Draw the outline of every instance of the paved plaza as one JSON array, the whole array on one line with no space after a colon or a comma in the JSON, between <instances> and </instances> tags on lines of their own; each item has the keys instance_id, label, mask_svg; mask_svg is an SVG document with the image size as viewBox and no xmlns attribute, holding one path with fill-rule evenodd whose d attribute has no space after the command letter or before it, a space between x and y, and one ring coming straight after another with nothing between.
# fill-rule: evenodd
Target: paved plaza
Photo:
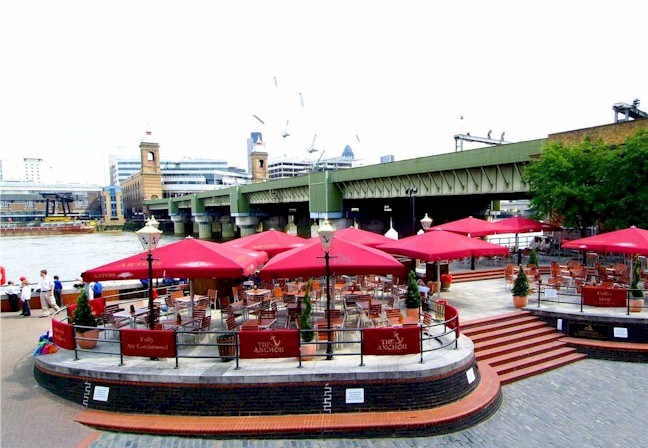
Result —
<instances>
[{"instance_id":1,"label":"paved plaza","mask_svg":"<svg viewBox=\"0 0 648 448\"><path fill-rule=\"evenodd\" d=\"M641 447L648 438L648 429L645 424L648 419L648 365L639 363L628 363L588 359L503 387L503 401L499 410L489 419L467 430L442 436L414 438L283 440L224 440L169 437L100 432L73 422L74 416L83 410L82 406L59 398L38 386L32 375L33 361L31 354L40 335L50 328L50 319L23 318L13 313L2 313L0 320L2 343L1 446L14 447L188 447L318 447L322 446L359 447L448 446L471 447L541 447L564 446L593 447ZM459 309L462 320L469 320L513 311L510 294L500 279L456 284L442 296Z\"/></svg>"}]
</instances>

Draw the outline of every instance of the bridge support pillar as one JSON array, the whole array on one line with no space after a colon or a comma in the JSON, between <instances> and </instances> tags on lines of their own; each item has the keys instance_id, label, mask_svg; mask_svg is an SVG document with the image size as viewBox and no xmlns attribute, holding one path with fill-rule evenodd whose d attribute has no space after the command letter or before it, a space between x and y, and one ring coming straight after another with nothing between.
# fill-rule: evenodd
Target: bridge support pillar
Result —
<instances>
[{"instance_id":1,"label":"bridge support pillar","mask_svg":"<svg viewBox=\"0 0 648 448\"><path fill-rule=\"evenodd\" d=\"M240 235L241 237L255 234L257 227L259 223L259 218L254 216L237 216L236 219L236 224L240 229Z\"/></svg>"},{"instance_id":2,"label":"bridge support pillar","mask_svg":"<svg viewBox=\"0 0 648 448\"><path fill-rule=\"evenodd\" d=\"M212 222L213 218L208 215L202 215L200 216L194 216L195 221L198 225L198 235L199 239L210 239L212 236Z\"/></svg>"},{"instance_id":3,"label":"bridge support pillar","mask_svg":"<svg viewBox=\"0 0 648 448\"><path fill-rule=\"evenodd\" d=\"M221 228L221 237L223 241L230 240L234 238L234 227L231 221L231 217L229 215L225 215L218 218Z\"/></svg>"},{"instance_id":4,"label":"bridge support pillar","mask_svg":"<svg viewBox=\"0 0 648 448\"><path fill-rule=\"evenodd\" d=\"M184 235L185 233L185 225L183 216L179 215L171 215L170 218L173 223L174 230L174 234L179 235Z\"/></svg>"}]
</instances>

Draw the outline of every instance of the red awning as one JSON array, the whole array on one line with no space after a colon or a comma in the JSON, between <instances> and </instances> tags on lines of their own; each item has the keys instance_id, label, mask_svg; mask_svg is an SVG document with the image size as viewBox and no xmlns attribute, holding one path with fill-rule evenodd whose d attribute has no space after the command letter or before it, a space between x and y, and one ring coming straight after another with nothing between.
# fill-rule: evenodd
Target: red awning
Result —
<instances>
[{"instance_id":1,"label":"red awning","mask_svg":"<svg viewBox=\"0 0 648 448\"><path fill-rule=\"evenodd\" d=\"M472 217L468 217L462 219L438 225L429 229L428 231L441 230L474 237L478 237L500 233L508 233L511 231L495 223Z\"/></svg>"},{"instance_id":2,"label":"red awning","mask_svg":"<svg viewBox=\"0 0 648 448\"><path fill-rule=\"evenodd\" d=\"M380 234L352 227L342 229L335 232L335 238L341 239L366 246L373 247L393 241L393 240Z\"/></svg>"},{"instance_id":3,"label":"red awning","mask_svg":"<svg viewBox=\"0 0 648 448\"><path fill-rule=\"evenodd\" d=\"M209 278L220 277L240 277L252 274L268 258L265 253L229 247L217 243L191 238L187 238L153 250L153 277ZM141 279L149 278L147 256L147 251L142 253L113 262L87 271L82 274L83 280L87 282L92 281Z\"/></svg>"},{"instance_id":4,"label":"red awning","mask_svg":"<svg viewBox=\"0 0 648 448\"><path fill-rule=\"evenodd\" d=\"M404 266L392 256L382 251L366 246L339 239L336 234L333 239L330 253L330 274L360 275L365 274L384 275L391 274L399 276L404 275ZM311 241L305 246L282 253L276 256L263 267L260 272L263 279L321 276L326 275L324 253L319 241Z\"/></svg>"},{"instance_id":5,"label":"red awning","mask_svg":"<svg viewBox=\"0 0 648 448\"><path fill-rule=\"evenodd\" d=\"M477 238L471 238L455 233L439 230L433 230L423 234L412 236L396 241L392 241L377 248L392 254L396 254L431 262L435 261L468 257L507 255L509 251L508 248L487 242Z\"/></svg>"},{"instance_id":6,"label":"red awning","mask_svg":"<svg viewBox=\"0 0 648 448\"><path fill-rule=\"evenodd\" d=\"M554 225L518 216L507 218L495 222L495 224L509 228L508 233L515 233L515 234L528 232L551 231L559 231L563 228Z\"/></svg>"},{"instance_id":7,"label":"red awning","mask_svg":"<svg viewBox=\"0 0 648 448\"><path fill-rule=\"evenodd\" d=\"M603 233L589 237L569 241L562 244L562 247L568 249L587 250L602 253L608 252L629 254L634 255L643 255L648 256L648 230L646 230L632 226L632 227L625 229Z\"/></svg>"},{"instance_id":8,"label":"red awning","mask_svg":"<svg viewBox=\"0 0 648 448\"><path fill-rule=\"evenodd\" d=\"M263 251L267 253L270 258L282 252L302 246L308 242L307 239L292 235L272 229L266 231L239 238L223 243L225 246L258 251Z\"/></svg>"}]
</instances>

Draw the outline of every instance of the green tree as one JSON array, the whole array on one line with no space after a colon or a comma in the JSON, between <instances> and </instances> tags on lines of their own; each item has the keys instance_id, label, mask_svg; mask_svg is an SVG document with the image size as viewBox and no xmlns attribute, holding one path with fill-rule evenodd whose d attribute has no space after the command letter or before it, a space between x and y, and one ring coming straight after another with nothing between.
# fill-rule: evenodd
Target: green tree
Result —
<instances>
[{"instance_id":1,"label":"green tree","mask_svg":"<svg viewBox=\"0 0 648 448\"><path fill-rule=\"evenodd\" d=\"M80 295L76 298L76 307L73 314L73 324L86 327L96 327L97 323L96 318L93 316L86 289L85 288L80 291ZM84 328L80 329L77 329L77 332L82 333L89 330L89 328Z\"/></svg>"},{"instance_id":2,"label":"green tree","mask_svg":"<svg viewBox=\"0 0 648 448\"><path fill-rule=\"evenodd\" d=\"M407 287L407 291L405 301L406 308L412 309L416 309L420 307L421 303L420 298L420 294L416 277L415 271L410 271L408 276Z\"/></svg>"},{"instance_id":3,"label":"green tree","mask_svg":"<svg viewBox=\"0 0 648 448\"><path fill-rule=\"evenodd\" d=\"M598 212L599 207L601 182L597 166L602 157L602 146L594 145L588 140L584 140L580 145L566 146L556 142L550 142L543 150L542 156L538 160L532 161L525 171L525 177L529 184L531 200L531 206L537 216L549 216L553 218L561 218L563 226L579 228L581 236L585 236L585 229L597 223L600 216Z\"/></svg>"},{"instance_id":4,"label":"green tree","mask_svg":"<svg viewBox=\"0 0 648 448\"><path fill-rule=\"evenodd\" d=\"M300 325L299 327L301 331L300 333L303 342L311 342L314 338L315 334L313 330L313 326L310 320L312 312L312 304L310 298L310 294L312 282L312 279L309 279L306 287L303 302L305 306L300 316Z\"/></svg>"},{"instance_id":5,"label":"green tree","mask_svg":"<svg viewBox=\"0 0 648 448\"><path fill-rule=\"evenodd\" d=\"M640 130L636 135L626 140L624 144L619 146L609 153L604 165L606 174L605 190L607 194L602 211L606 215L605 226L611 229L618 228L624 228L634 225L641 228L648 228L648 179L648 130Z\"/></svg>"}]
</instances>

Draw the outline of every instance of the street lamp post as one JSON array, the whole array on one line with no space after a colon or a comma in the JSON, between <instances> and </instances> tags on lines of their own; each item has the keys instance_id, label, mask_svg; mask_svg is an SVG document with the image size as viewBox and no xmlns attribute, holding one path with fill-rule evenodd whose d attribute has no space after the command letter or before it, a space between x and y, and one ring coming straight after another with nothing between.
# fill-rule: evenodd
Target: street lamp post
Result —
<instances>
[{"instance_id":1,"label":"street lamp post","mask_svg":"<svg viewBox=\"0 0 648 448\"><path fill-rule=\"evenodd\" d=\"M156 248L163 232L153 226L150 219L145 226L136 232L137 235L144 249L148 251L147 257L146 259L148 263L148 272L149 290L148 294L149 316L149 329L152 330L155 328L154 315L153 281L153 261L152 250Z\"/></svg>"},{"instance_id":2,"label":"street lamp post","mask_svg":"<svg viewBox=\"0 0 648 448\"><path fill-rule=\"evenodd\" d=\"M416 216L415 209L415 196L418 192L418 191L417 187L413 186L410 187L405 190L406 194L408 194L410 199L411 215L411 221L412 235L416 235L415 222L416 222L415 217Z\"/></svg>"},{"instance_id":3,"label":"street lamp post","mask_svg":"<svg viewBox=\"0 0 648 448\"><path fill-rule=\"evenodd\" d=\"M331 315L330 278L330 251L335 230L329 222L327 218L318 230L318 234L323 251L324 251L326 283L326 295L327 303L326 307L327 323L327 339L326 360L333 360L333 350L331 324Z\"/></svg>"}]
</instances>

